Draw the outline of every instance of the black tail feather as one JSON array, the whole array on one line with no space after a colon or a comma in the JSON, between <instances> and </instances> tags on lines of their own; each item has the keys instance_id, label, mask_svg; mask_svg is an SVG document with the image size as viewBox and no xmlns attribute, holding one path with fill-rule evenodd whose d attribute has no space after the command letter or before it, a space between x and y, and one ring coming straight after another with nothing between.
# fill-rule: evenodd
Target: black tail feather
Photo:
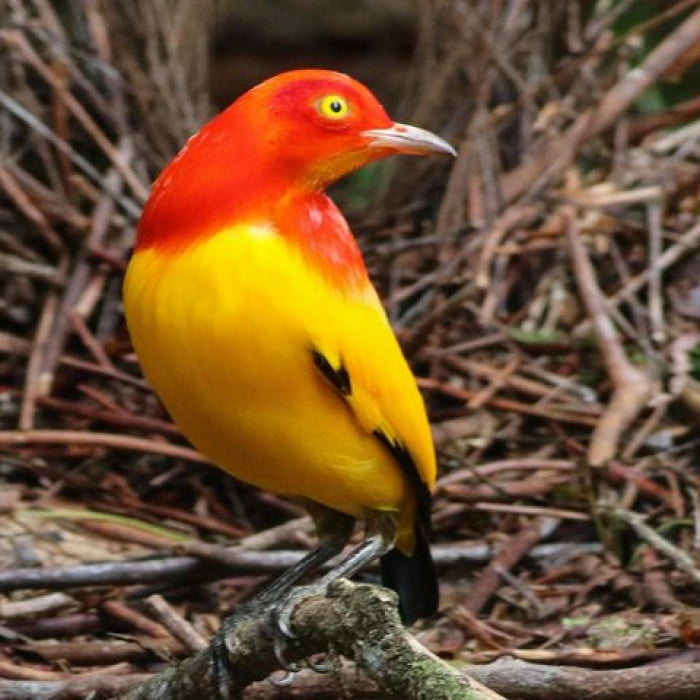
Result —
<instances>
[{"instance_id":1,"label":"black tail feather","mask_svg":"<svg viewBox=\"0 0 700 700\"><path fill-rule=\"evenodd\" d=\"M421 524L417 522L415 551L410 557L395 549L391 550L380 559L382 584L396 591L399 597L399 610L404 624L410 624L416 620L434 615L438 607L438 583L436 570L432 557L427 536Z\"/></svg>"}]
</instances>

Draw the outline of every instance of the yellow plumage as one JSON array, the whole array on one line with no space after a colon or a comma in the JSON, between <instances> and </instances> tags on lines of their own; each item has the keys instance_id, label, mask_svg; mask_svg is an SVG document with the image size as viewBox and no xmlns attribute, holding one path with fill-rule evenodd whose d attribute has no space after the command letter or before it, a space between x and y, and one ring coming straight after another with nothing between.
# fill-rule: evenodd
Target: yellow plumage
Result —
<instances>
[{"instance_id":1,"label":"yellow plumage","mask_svg":"<svg viewBox=\"0 0 700 700\"><path fill-rule=\"evenodd\" d=\"M407 554L413 550L415 495L395 458L373 433L377 430L408 448L422 481L431 489L435 480L434 455L422 399L370 281L341 290L305 259L298 248L268 224L241 223L193 242L179 252L149 247L134 254L125 282L125 308L132 340L144 371L182 431L206 457L240 479L278 493L310 499L357 518L366 518L373 511L396 511L399 528L397 546ZM342 398L314 365L312 351L320 352L333 367L344 366L353 390Z\"/></svg>"}]
</instances>

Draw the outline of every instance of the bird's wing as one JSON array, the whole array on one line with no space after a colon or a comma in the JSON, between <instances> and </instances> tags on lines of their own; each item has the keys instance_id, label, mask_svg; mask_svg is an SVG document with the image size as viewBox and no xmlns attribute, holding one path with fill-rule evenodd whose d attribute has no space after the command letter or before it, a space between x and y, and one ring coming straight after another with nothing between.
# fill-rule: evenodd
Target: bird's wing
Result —
<instances>
[{"instance_id":1,"label":"bird's wing","mask_svg":"<svg viewBox=\"0 0 700 700\"><path fill-rule=\"evenodd\" d=\"M436 468L433 444L422 398L418 390L415 379L405 359L376 294L372 290L361 301L349 302L338 317L342 319L342 325L329 321L315 336L311 350L314 365L352 411L356 420L368 433L373 434L393 455L416 495L420 519L425 520L429 506L430 491L434 485Z\"/></svg>"}]
</instances>

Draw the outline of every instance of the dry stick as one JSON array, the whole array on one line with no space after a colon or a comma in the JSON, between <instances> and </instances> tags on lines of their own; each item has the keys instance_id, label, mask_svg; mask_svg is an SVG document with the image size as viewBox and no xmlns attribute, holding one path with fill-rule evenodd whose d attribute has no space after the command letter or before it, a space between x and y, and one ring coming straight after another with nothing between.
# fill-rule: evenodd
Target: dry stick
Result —
<instances>
[{"instance_id":1,"label":"dry stick","mask_svg":"<svg viewBox=\"0 0 700 700\"><path fill-rule=\"evenodd\" d=\"M545 478L535 476L528 479L521 479L473 485L455 484L442 487L441 493L452 501L472 503L488 500L493 501L503 500L510 501L523 498L530 498L545 495L565 484L570 484L572 480L570 475L557 476L549 475Z\"/></svg>"},{"instance_id":2,"label":"dry stick","mask_svg":"<svg viewBox=\"0 0 700 700\"><path fill-rule=\"evenodd\" d=\"M559 508L513 504L486 502L477 502L470 506L471 510L487 512L509 513L527 515L541 516L552 519L557 519L583 521L590 521L590 516L585 513Z\"/></svg>"},{"instance_id":3,"label":"dry stick","mask_svg":"<svg viewBox=\"0 0 700 700\"><path fill-rule=\"evenodd\" d=\"M365 584L355 584L342 579L331 586L327 597L313 596L296 605L291 615L291 627L295 637L286 644L284 652L286 662L297 662L318 653L327 653L329 649L356 662L377 683L384 694L405 699L426 698L433 700L496 700L502 697L455 673L449 665L426 650L404 629L398 616L395 594L387 589ZM239 697L247 686L279 669L274 640L279 633L266 607L262 611L251 605L231 619L224 632L228 666L227 683L228 697ZM219 700L221 679L215 675L214 651L209 647L134 690L122 696L122 700L163 700L176 697L196 697L200 700Z\"/></svg>"},{"instance_id":4,"label":"dry stick","mask_svg":"<svg viewBox=\"0 0 700 700\"><path fill-rule=\"evenodd\" d=\"M25 621L12 621L11 630L25 639L24 641L50 638L54 639L58 637L69 638L79 635L96 634L104 630L104 619L96 613L79 613L65 614L55 617L35 617Z\"/></svg>"},{"instance_id":5,"label":"dry stick","mask_svg":"<svg viewBox=\"0 0 700 700\"><path fill-rule=\"evenodd\" d=\"M670 662L633 668L592 670L585 668L532 663L517 659L503 658L489 664L467 666L465 669L473 679L489 685L493 691L503 693L507 697L525 700L570 700L573 696L578 700L635 700L649 698L656 700L697 700L700 683L700 664ZM59 681L42 681L0 680L0 696L5 700L81 700L96 692L99 697L112 697L152 678L147 674L121 675L85 674ZM321 675L305 669L295 676L294 689L298 697L338 697L340 679L334 674ZM342 675L342 687L349 697L362 697L376 695L376 689L364 675L348 672ZM279 700L281 692L267 681L248 687L245 697L249 700Z\"/></svg>"},{"instance_id":6,"label":"dry stick","mask_svg":"<svg viewBox=\"0 0 700 700\"><path fill-rule=\"evenodd\" d=\"M0 592L24 589L66 589L89 586L146 584L164 581L175 582L198 580L213 580L230 574L241 575L276 574L295 565L306 553L298 550L250 551L235 547L228 548L216 547L204 551L201 557L187 556L167 556L150 559L105 562L41 568L0 569ZM437 566L442 567L462 562L485 562L491 556L491 549L485 544L469 541L432 546L431 550ZM587 520L589 516L571 511L479 503L474 506L476 510L524 513L530 515L550 514L554 517ZM553 546L556 551L569 549L570 545L564 542L560 545L543 545L532 550L529 555L535 558L552 556ZM591 545L577 544L577 548ZM211 549L217 549L216 557Z\"/></svg>"},{"instance_id":7,"label":"dry stick","mask_svg":"<svg viewBox=\"0 0 700 700\"><path fill-rule=\"evenodd\" d=\"M77 677L73 676L64 680L49 682L43 681L0 680L0 697L4 700L79 700L94 697L114 697L119 694L150 678L150 674L111 675L84 674Z\"/></svg>"},{"instance_id":8,"label":"dry stick","mask_svg":"<svg viewBox=\"0 0 700 700\"><path fill-rule=\"evenodd\" d=\"M603 360L614 387L610 401L593 432L587 454L589 465L599 467L615 456L622 434L646 405L652 389L652 383L648 376L633 366L627 358L615 328L606 312L605 299L596 281L594 270L580 237L571 207L564 207L567 220L567 237L575 275L584 304L595 328Z\"/></svg>"},{"instance_id":9,"label":"dry stick","mask_svg":"<svg viewBox=\"0 0 700 700\"><path fill-rule=\"evenodd\" d=\"M52 249L55 252L64 250L64 245L61 239L51 226L45 214L39 209L12 175L5 167L0 166L0 187L13 202L22 214L36 226L43 235L46 241Z\"/></svg>"},{"instance_id":10,"label":"dry stick","mask_svg":"<svg viewBox=\"0 0 700 700\"><path fill-rule=\"evenodd\" d=\"M104 348L90 330L85 320L85 316L79 312L77 307L68 310L68 318L72 326L74 331L97 364L109 370L115 369Z\"/></svg>"},{"instance_id":11,"label":"dry stick","mask_svg":"<svg viewBox=\"0 0 700 700\"><path fill-rule=\"evenodd\" d=\"M24 446L36 444L56 444L97 446L141 452L145 452L183 459L199 463L209 463L206 459L193 449L165 442L119 434L66 430L31 430L29 431L0 431L0 446Z\"/></svg>"},{"instance_id":12,"label":"dry stick","mask_svg":"<svg viewBox=\"0 0 700 700\"><path fill-rule=\"evenodd\" d=\"M620 508L613 508L611 514L632 527L636 533L657 550L671 559L678 568L689 574L696 584L700 584L700 570L696 567L692 558L684 551L674 545L656 532L644 522L644 518L639 514Z\"/></svg>"},{"instance_id":13,"label":"dry stick","mask_svg":"<svg viewBox=\"0 0 700 700\"><path fill-rule=\"evenodd\" d=\"M648 267L630 280L618 291L605 301L608 308L613 308L631 297L650 281L652 274L659 273L674 264L686 254L698 248L700 244L700 222L680 236L679 240L668 248L658 258L656 266L652 269ZM590 327L590 321L584 321L574 328L574 333L578 335L587 332Z\"/></svg>"},{"instance_id":14,"label":"dry stick","mask_svg":"<svg viewBox=\"0 0 700 700\"><path fill-rule=\"evenodd\" d=\"M98 185L103 185L104 177L95 167L66 141L58 136L29 110L24 107L6 93L0 90L0 105L40 135L61 153L66 155L92 182ZM141 209L133 201L122 195L112 193L113 197L132 219L138 218ZM82 230L83 226L73 219L72 223L78 230ZM24 179L26 180L32 177L25 173ZM18 170L13 173L19 180ZM39 183L32 182L36 187Z\"/></svg>"},{"instance_id":15,"label":"dry stick","mask_svg":"<svg viewBox=\"0 0 700 700\"><path fill-rule=\"evenodd\" d=\"M508 697L523 700L603 700L697 700L700 686L700 664L668 663L616 670L597 670L536 664L514 659L501 659L493 663L482 666L468 666L463 669L472 677L503 693Z\"/></svg>"},{"instance_id":16,"label":"dry stick","mask_svg":"<svg viewBox=\"0 0 700 700\"><path fill-rule=\"evenodd\" d=\"M83 403L48 397L43 397L36 402L40 405L64 413L80 416L102 423L107 423L132 429L181 436L180 432L174 424L164 420L134 415L122 411L97 409ZM93 388L85 387L85 393L89 395Z\"/></svg>"},{"instance_id":17,"label":"dry stick","mask_svg":"<svg viewBox=\"0 0 700 700\"><path fill-rule=\"evenodd\" d=\"M596 108L587 110L574 122L564 134L557 134L545 147L539 156L530 158L515 169L505 174L502 180L502 193L506 203L511 202L524 192L548 170L551 176L560 173L572 162L578 148L562 148L562 144L579 144L599 134L612 125L619 116L686 51L691 50L700 42L700 9L695 11L651 52L640 65L628 72L606 92Z\"/></svg>"},{"instance_id":18,"label":"dry stick","mask_svg":"<svg viewBox=\"0 0 700 700\"><path fill-rule=\"evenodd\" d=\"M298 518L294 518L276 526L268 528L260 532L249 535L243 538L238 542L238 546L246 549L255 550L271 549L289 541L295 536L300 534L307 535L312 534L315 530L313 522L309 516L303 516Z\"/></svg>"},{"instance_id":19,"label":"dry stick","mask_svg":"<svg viewBox=\"0 0 700 700\"><path fill-rule=\"evenodd\" d=\"M51 339L51 331L55 324L57 315L60 311L60 304L58 295L55 290L50 290L45 299L40 317L32 343L32 347L26 369L23 394L20 409L18 425L20 430L28 430L33 427L35 407L37 398L47 393L50 388L47 384L42 372ZM58 266L61 275L65 274L68 263L67 257L63 256Z\"/></svg>"},{"instance_id":20,"label":"dry stick","mask_svg":"<svg viewBox=\"0 0 700 700\"><path fill-rule=\"evenodd\" d=\"M56 680L65 677L65 673L58 671L49 671L38 668L33 668L24 664L20 665L4 659L0 659L0 676L26 680L43 682ZM1 697L6 700L8 696L2 695Z\"/></svg>"},{"instance_id":21,"label":"dry stick","mask_svg":"<svg viewBox=\"0 0 700 700\"><path fill-rule=\"evenodd\" d=\"M484 570L470 590L466 598L462 601L462 605L473 614L479 613L498 588L502 579L500 570L508 570L524 557L540 539L551 534L558 524L557 520L549 518L538 518L533 522L507 541Z\"/></svg>"},{"instance_id":22,"label":"dry stick","mask_svg":"<svg viewBox=\"0 0 700 700\"><path fill-rule=\"evenodd\" d=\"M486 401L488 405L499 409L545 418L556 421L594 427L597 423L596 418L590 416L566 411L565 407L559 407L545 408L506 398L493 397ZM417 383L422 389L438 391L443 394L457 399L469 401L477 392L448 384L429 378L418 378Z\"/></svg>"},{"instance_id":23,"label":"dry stick","mask_svg":"<svg viewBox=\"0 0 700 700\"><path fill-rule=\"evenodd\" d=\"M74 261L73 269L62 299L61 308L51 331L52 341L47 350L41 370L46 386L50 387L70 330L71 313L81 296L89 280L92 267L90 248L96 245L101 245L110 227L115 208L114 200L107 192L119 192L122 182L120 173L113 169L104 178L104 193L94 210L90 231ZM120 158L127 164L133 155L133 145L130 139L124 138L120 143L118 153Z\"/></svg>"},{"instance_id":24,"label":"dry stick","mask_svg":"<svg viewBox=\"0 0 700 700\"><path fill-rule=\"evenodd\" d=\"M467 403L467 408L474 410L481 408L488 400L492 398L507 384L508 380L520 367L522 363L522 359L518 354L514 354L502 368L495 368L495 372L487 386L477 392Z\"/></svg>"},{"instance_id":25,"label":"dry stick","mask_svg":"<svg viewBox=\"0 0 700 700\"><path fill-rule=\"evenodd\" d=\"M483 235L483 241L480 254L475 269L475 283L479 289L487 289L491 283L491 271L492 260L498 247L509 232L516 227L529 224L541 211L540 206L530 205L521 205L508 208L498 217L494 220L490 227Z\"/></svg>"},{"instance_id":26,"label":"dry stick","mask_svg":"<svg viewBox=\"0 0 700 700\"><path fill-rule=\"evenodd\" d=\"M577 471L578 465L574 460L552 459L533 457L531 458L520 458L500 460L488 463L484 463L476 467L462 468L447 474L439 478L436 484L437 491L446 486L472 480L476 477L483 479L500 472L507 472L527 470L546 471Z\"/></svg>"},{"instance_id":27,"label":"dry stick","mask_svg":"<svg viewBox=\"0 0 700 700\"><path fill-rule=\"evenodd\" d=\"M0 353L4 353L12 355L18 355L23 356L29 354L31 348L31 344L26 338L3 331L0 331Z\"/></svg>"},{"instance_id":28,"label":"dry stick","mask_svg":"<svg viewBox=\"0 0 700 700\"><path fill-rule=\"evenodd\" d=\"M455 357L445 357L443 361L448 367L460 373L486 379L492 382L496 380L501 371L490 364L469 358ZM545 398L551 395L552 387L519 374L511 375L505 377L505 385L519 392L539 398ZM569 386L564 384L560 386L569 394L574 394L574 390L578 392L576 398L580 398L580 387L573 384ZM585 408L590 409L596 406L587 403ZM521 371L528 371L528 367L524 366Z\"/></svg>"},{"instance_id":29,"label":"dry stick","mask_svg":"<svg viewBox=\"0 0 700 700\"><path fill-rule=\"evenodd\" d=\"M58 592L54 592L43 595L36 596L19 600L10 600L0 599L0 619L6 621L16 617L20 618L39 615L44 615L68 608L75 608L79 606L79 602L73 597L63 593Z\"/></svg>"},{"instance_id":30,"label":"dry stick","mask_svg":"<svg viewBox=\"0 0 700 700\"><path fill-rule=\"evenodd\" d=\"M197 632L191 624L187 621L171 606L167 602L161 595L156 594L150 596L143 601L148 608L158 619L162 625L171 633L173 637L179 641L191 652L197 652L206 648L207 644L206 640Z\"/></svg>"},{"instance_id":31,"label":"dry stick","mask_svg":"<svg viewBox=\"0 0 700 700\"><path fill-rule=\"evenodd\" d=\"M657 199L647 202L647 217L649 248L648 252L650 276L649 281L649 317L652 341L658 344L664 342L666 338L666 333L664 327L661 272L658 266L658 261L662 251L662 200Z\"/></svg>"},{"instance_id":32,"label":"dry stick","mask_svg":"<svg viewBox=\"0 0 700 700\"><path fill-rule=\"evenodd\" d=\"M138 662L152 660L156 657L173 656L183 658L186 652L180 644L169 636L155 639L138 638L138 641L107 640L84 640L58 641L54 639L39 641L31 641L15 645L24 654L38 655L48 661L72 664L78 666L96 666L129 661Z\"/></svg>"},{"instance_id":33,"label":"dry stick","mask_svg":"<svg viewBox=\"0 0 700 700\"><path fill-rule=\"evenodd\" d=\"M134 629L156 639L169 637L168 630L162 625L155 622L146 616L124 604L114 600L107 600L101 604L99 608L100 612L129 625Z\"/></svg>"},{"instance_id":34,"label":"dry stick","mask_svg":"<svg viewBox=\"0 0 700 700\"><path fill-rule=\"evenodd\" d=\"M61 282L57 268L45 264L34 262L12 255L6 253L0 252L0 274L4 275L5 273L37 279L43 282L48 282L55 286L60 286Z\"/></svg>"}]
</instances>

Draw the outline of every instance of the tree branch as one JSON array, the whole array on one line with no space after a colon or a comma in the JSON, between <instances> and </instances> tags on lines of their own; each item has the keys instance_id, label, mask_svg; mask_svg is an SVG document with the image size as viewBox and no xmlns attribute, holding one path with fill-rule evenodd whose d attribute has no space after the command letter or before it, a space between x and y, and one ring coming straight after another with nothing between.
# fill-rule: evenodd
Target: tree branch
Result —
<instances>
[{"instance_id":1,"label":"tree branch","mask_svg":"<svg viewBox=\"0 0 700 700\"><path fill-rule=\"evenodd\" d=\"M396 596L386 589L366 584L357 584L341 579L330 587L328 597L314 596L300 602L292 612L291 625L295 638L287 643L283 653L287 663L299 662L315 654L333 652L352 660L376 682L386 697L413 698L430 698L434 700L498 700L501 696L458 674L447 664L420 645L403 627L397 613ZM251 682L265 678L280 667L275 648L275 638L279 635L268 609L258 609L254 602L233 615L224 626L225 645L229 653L229 697L237 698ZM122 696L122 700L175 700L196 697L200 700L220 700L219 680L215 675L215 652L211 646Z\"/></svg>"}]
</instances>

